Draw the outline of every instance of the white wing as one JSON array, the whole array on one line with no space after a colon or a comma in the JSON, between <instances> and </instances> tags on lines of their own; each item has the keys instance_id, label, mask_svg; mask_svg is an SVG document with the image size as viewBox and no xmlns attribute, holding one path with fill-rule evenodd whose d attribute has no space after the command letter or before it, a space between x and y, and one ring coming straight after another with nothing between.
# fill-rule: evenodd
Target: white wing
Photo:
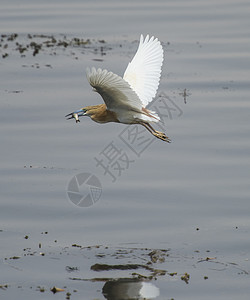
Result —
<instances>
[{"instance_id":1,"label":"white wing","mask_svg":"<svg viewBox=\"0 0 250 300\"><path fill-rule=\"evenodd\" d=\"M87 78L90 84L94 89L96 91L101 95L106 105L109 110L114 111L122 109L129 110L133 110L139 112L141 112L142 107L142 103L137 95L131 88L127 82L124 79L117 75L104 69L104 70L98 68L97 70L93 67L91 70L87 67L86 72Z\"/></svg>"},{"instance_id":2,"label":"white wing","mask_svg":"<svg viewBox=\"0 0 250 300\"><path fill-rule=\"evenodd\" d=\"M132 61L128 65L123 77L129 84L136 93L142 102L143 106L147 106L148 103L151 102L157 91L161 74L161 68L163 61L163 49L160 43L157 38L151 37L150 40L148 34L143 42L143 34L140 38L140 43L137 51Z\"/></svg>"}]
</instances>

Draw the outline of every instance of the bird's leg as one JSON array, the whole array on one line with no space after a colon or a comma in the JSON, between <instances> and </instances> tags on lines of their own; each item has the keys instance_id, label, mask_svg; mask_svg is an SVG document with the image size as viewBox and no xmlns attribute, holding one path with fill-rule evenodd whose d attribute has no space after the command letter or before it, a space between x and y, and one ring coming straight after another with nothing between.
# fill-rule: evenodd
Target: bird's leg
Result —
<instances>
[{"instance_id":1,"label":"bird's leg","mask_svg":"<svg viewBox=\"0 0 250 300\"><path fill-rule=\"evenodd\" d=\"M165 135L165 133L163 133L154 129L148 122L147 124L148 126L153 132Z\"/></svg>"},{"instance_id":2,"label":"bird's leg","mask_svg":"<svg viewBox=\"0 0 250 300\"><path fill-rule=\"evenodd\" d=\"M172 141L165 135L165 133L155 130L149 123L145 122L140 122L139 124L143 125L148 131L156 137L160 139L169 143Z\"/></svg>"}]
</instances>

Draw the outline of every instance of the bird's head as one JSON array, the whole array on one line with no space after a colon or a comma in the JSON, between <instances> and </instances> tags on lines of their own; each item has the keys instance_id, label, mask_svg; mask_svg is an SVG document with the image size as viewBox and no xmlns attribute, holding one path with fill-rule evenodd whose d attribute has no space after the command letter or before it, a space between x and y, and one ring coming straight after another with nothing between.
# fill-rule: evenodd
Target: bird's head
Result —
<instances>
[{"instance_id":1,"label":"bird's head","mask_svg":"<svg viewBox=\"0 0 250 300\"><path fill-rule=\"evenodd\" d=\"M71 119L75 119L77 124L77 122L80 122L79 117L84 116L89 116L88 111L89 110L86 106L85 108L83 108L79 110L73 112L66 115L65 117L68 117L67 120Z\"/></svg>"}]
</instances>

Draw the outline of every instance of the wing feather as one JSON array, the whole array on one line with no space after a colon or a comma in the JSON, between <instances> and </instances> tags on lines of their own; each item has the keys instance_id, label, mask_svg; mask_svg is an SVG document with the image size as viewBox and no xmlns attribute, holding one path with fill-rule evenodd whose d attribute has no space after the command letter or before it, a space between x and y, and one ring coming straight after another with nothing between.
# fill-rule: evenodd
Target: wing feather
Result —
<instances>
[{"instance_id":1,"label":"wing feather","mask_svg":"<svg viewBox=\"0 0 250 300\"><path fill-rule=\"evenodd\" d=\"M124 79L117 75L104 69L104 70L98 68L97 71L94 67L91 69L87 68L86 71L87 78L90 84L94 89L96 91L101 95L106 105L109 110L114 111L122 109L138 111L141 111L142 107L142 103L136 93L132 90L130 86Z\"/></svg>"},{"instance_id":2,"label":"wing feather","mask_svg":"<svg viewBox=\"0 0 250 300\"><path fill-rule=\"evenodd\" d=\"M163 49L158 39L153 37L153 35L150 39L148 34L144 41L143 35L141 35L138 49L132 61L128 65L123 77L125 81L127 81L131 87L136 93L142 102L143 106L147 106L149 102L151 102L157 91L161 74L161 69L163 61Z\"/></svg>"}]
</instances>

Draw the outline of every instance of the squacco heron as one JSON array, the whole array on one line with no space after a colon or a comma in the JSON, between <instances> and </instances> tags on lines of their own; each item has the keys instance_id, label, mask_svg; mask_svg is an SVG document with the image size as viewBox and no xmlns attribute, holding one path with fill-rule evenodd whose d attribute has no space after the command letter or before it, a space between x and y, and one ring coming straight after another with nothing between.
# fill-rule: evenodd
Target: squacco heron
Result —
<instances>
[{"instance_id":1,"label":"squacco heron","mask_svg":"<svg viewBox=\"0 0 250 300\"><path fill-rule=\"evenodd\" d=\"M163 141L170 142L170 139L162 132L155 130L150 123L154 122L156 123L160 121L159 115L145 107L152 101L156 94L158 87L161 74L161 69L163 61L163 49L158 39L147 35L145 39L141 35L138 49L134 57L127 67L124 74L123 78L113 73L106 70L92 68L92 69L87 68L86 72L87 78L94 91L98 92L102 97L105 104L101 104L92 106L87 106L65 116L69 119L74 119L80 123L79 117L84 116L88 116L94 121L100 123L114 122L126 124L139 124L143 126L152 134Z\"/></svg>"}]
</instances>

